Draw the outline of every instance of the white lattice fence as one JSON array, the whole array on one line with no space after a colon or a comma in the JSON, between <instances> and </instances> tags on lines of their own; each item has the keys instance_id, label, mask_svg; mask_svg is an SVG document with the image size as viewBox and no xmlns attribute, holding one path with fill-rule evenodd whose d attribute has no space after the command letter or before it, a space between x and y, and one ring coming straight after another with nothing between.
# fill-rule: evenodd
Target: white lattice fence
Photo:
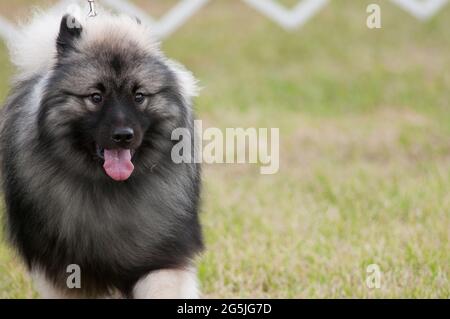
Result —
<instances>
[{"instance_id":1,"label":"white lattice fence","mask_svg":"<svg viewBox=\"0 0 450 319\"><path fill-rule=\"evenodd\" d=\"M153 26L156 36L163 38L167 37L179 28L204 6L211 0L181 0L162 17L158 20L142 10L137 6L126 0L97 0L98 3L124 13L138 17L144 22ZM319 12L322 8L328 4L330 0L300 0L297 5L292 8L286 8L275 0L240 0L255 9L287 30L292 30L298 28ZM424 20L429 18L434 15L447 4L449 0L389 0L393 3L397 5L419 19ZM14 35L16 31L15 25L0 15L0 36L6 39ZM62 0L52 9L57 9L63 6L67 6L75 1L73 0Z\"/></svg>"}]
</instances>

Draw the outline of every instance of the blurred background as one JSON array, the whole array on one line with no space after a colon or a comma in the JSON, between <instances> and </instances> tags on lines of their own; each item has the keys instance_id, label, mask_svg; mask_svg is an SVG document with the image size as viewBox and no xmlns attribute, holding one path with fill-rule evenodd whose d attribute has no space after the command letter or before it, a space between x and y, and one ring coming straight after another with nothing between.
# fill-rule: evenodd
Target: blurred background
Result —
<instances>
[{"instance_id":1,"label":"blurred background","mask_svg":"<svg viewBox=\"0 0 450 319\"><path fill-rule=\"evenodd\" d=\"M183 63L197 76L203 89L196 103L197 117L211 127L280 127L280 172L274 175L260 175L258 165L205 165L202 214L207 250L198 260L200 277L205 297L331 298L336 297L450 297L450 1L426 20L420 20L397 2L427 5L441 0L330 0L314 12L306 22L291 30L287 30L243 0L209 0L161 42L166 55ZM3 236L0 242L0 298L28 298L37 297L20 261L6 244ZM27 17L33 6L50 7L57 1L14 0L0 2L0 28L7 34L8 21L13 25ZM161 18L181 1L168 0L128 0L143 14ZM4 42L0 40L0 100L5 101L13 71ZM366 7L372 3L381 5L382 29L368 29ZM366 285L367 267L376 263L381 269L381 287L372 290ZM295 9L298 0L272 0L287 10Z\"/></svg>"}]
</instances>

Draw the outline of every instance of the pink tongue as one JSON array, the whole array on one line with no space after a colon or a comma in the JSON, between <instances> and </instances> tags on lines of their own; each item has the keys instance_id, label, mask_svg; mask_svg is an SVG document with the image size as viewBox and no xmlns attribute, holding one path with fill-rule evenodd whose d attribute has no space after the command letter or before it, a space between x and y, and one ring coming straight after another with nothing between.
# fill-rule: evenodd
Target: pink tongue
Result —
<instances>
[{"instance_id":1,"label":"pink tongue","mask_svg":"<svg viewBox=\"0 0 450 319\"><path fill-rule=\"evenodd\" d=\"M105 172L113 179L117 181L124 181L128 179L131 175L134 169L134 166L131 161L131 154L130 150L122 149L118 149L110 150L104 149L104 160L105 158L104 166Z\"/></svg>"}]
</instances>

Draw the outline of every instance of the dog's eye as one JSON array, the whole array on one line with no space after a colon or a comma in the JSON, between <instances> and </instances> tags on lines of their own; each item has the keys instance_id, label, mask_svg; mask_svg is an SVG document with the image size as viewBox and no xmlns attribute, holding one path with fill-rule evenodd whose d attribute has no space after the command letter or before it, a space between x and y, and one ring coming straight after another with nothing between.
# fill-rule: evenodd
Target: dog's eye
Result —
<instances>
[{"instance_id":1,"label":"dog's eye","mask_svg":"<svg viewBox=\"0 0 450 319\"><path fill-rule=\"evenodd\" d=\"M102 95L98 93L93 93L95 94L92 94L90 98L91 98L91 101L95 104L101 104L103 101L103 97Z\"/></svg>"},{"instance_id":2,"label":"dog's eye","mask_svg":"<svg viewBox=\"0 0 450 319\"><path fill-rule=\"evenodd\" d=\"M146 98L144 94L140 93L136 93L135 98L134 98L136 103L138 104L142 104L144 102Z\"/></svg>"}]
</instances>

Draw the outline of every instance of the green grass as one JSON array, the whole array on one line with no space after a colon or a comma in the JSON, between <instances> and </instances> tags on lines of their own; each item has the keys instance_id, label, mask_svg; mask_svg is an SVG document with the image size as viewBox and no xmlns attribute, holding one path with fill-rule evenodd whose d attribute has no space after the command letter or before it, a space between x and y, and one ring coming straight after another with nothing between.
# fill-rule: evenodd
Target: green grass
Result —
<instances>
[{"instance_id":1,"label":"green grass","mask_svg":"<svg viewBox=\"0 0 450 319\"><path fill-rule=\"evenodd\" d=\"M281 136L281 167L278 175L261 176L257 167L249 165L214 165L205 167L202 214L207 250L199 259L201 281L205 297L426 297L450 298L450 36L450 5L427 23L420 22L387 1L381 1L384 28L375 31L365 28L365 6L373 1L335 0L297 32L288 33L237 0L215 0L162 45L166 52L192 69L204 88L196 104L198 116L213 127L279 127ZM0 245L0 297L10 298L35 296L21 265L5 245ZM377 263L382 269L381 288L372 290L365 287L366 266ZM11 71L4 48L0 48L1 97L5 96ZM155 1L159 14L165 8L161 1ZM282 1L290 6L294 1Z\"/></svg>"}]
</instances>

